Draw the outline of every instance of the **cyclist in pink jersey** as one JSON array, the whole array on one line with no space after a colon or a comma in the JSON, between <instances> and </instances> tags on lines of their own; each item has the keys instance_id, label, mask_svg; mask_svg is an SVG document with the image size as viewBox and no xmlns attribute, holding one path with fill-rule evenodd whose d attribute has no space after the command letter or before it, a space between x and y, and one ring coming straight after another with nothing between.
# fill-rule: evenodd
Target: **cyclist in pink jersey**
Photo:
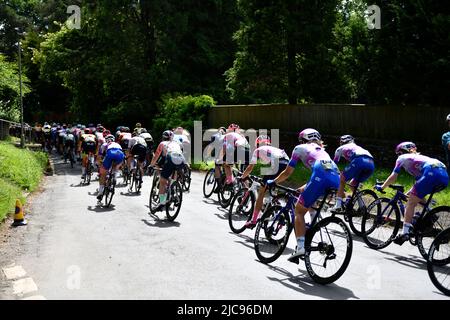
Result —
<instances>
[{"instance_id":1,"label":"cyclist in pink jersey","mask_svg":"<svg viewBox=\"0 0 450 320\"><path fill-rule=\"evenodd\" d=\"M240 160L245 160L246 156L246 148L245 148L248 143L246 139L243 135L239 133L240 127L235 124L231 124L228 128L227 132L224 137L223 141L224 167L226 176L226 180L225 184L229 185L234 182L232 173L231 166L236 163Z\"/></svg>"},{"instance_id":2,"label":"cyclist in pink jersey","mask_svg":"<svg viewBox=\"0 0 450 320\"><path fill-rule=\"evenodd\" d=\"M423 202L425 196L439 189L447 187L449 179L445 165L438 160L417 153L417 148L415 144L411 142L403 142L396 147L396 154L399 156L394 169L392 173L381 186L375 186L376 190L381 191L395 182L402 168L416 179L416 182L410 191L408 191L409 198L406 205L405 216L402 233L394 239L394 243L401 245L409 239L409 231L411 227L415 209L418 203Z\"/></svg>"},{"instance_id":3,"label":"cyclist in pink jersey","mask_svg":"<svg viewBox=\"0 0 450 320\"><path fill-rule=\"evenodd\" d=\"M297 164L300 160L306 167L313 172L308 183L300 188L301 194L295 207L295 227L294 229L297 240L297 246L295 251L288 260L295 263L299 264L299 258L305 254L305 239L306 229L304 217L305 213L310 211L313 204L330 189L337 189L339 185L339 169L324 149L320 133L313 129L306 129L299 133L299 140L301 144L295 147L287 168L274 180L268 180L267 185L277 184L282 182L289 178L294 171Z\"/></svg>"},{"instance_id":4,"label":"cyclist in pink jersey","mask_svg":"<svg viewBox=\"0 0 450 320\"><path fill-rule=\"evenodd\" d=\"M340 147L336 150L334 159L333 160L337 165L342 157L343 158L350 163L340 175L340 184L336 199L336 205L333 209L333 213L343 213L342 203L345 196L345 184L348 180L350 187L353 193L356 186L370 178L374 171L375 167L373 157L370 152L355 144L354 139L351 135L345 135L340 138Z\"/></svg>"},{"instance_id":5,"label":"cyclist in pink jersey","mask_svg":"<svg viewBox=\"0 0 450 320\"><path fill-rule=\"evenodd\" d=\"M265 184L269 180L274 179L282 172L286 169L289 161L289 158L284 150L271 146L271 138L265 135L261 135L256 139L255 146L257 148L254 152L249 165L244 172L241 178L244 181L252 171L259 159L263 165L271 164L269 168L265 167L261 167L261 174L264 175L263 180ZM251 220L247 222L245 226L248 228L253 229L256 225L258 217L263 205L263 200L267 188L264 184L258 192L258 196L255 205L254 211Z\"/></svg>"}]
</instances>

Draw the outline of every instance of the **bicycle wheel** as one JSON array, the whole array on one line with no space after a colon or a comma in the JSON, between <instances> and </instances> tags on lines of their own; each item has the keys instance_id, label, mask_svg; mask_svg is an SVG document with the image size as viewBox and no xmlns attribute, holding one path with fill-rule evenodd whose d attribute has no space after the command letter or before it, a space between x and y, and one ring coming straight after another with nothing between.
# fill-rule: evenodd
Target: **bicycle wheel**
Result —
<instances>
[{"instance_id":1,"label":"bicycle wheel","mask_svg":"<svg viewBox=\"0 0 450 320\"><path fill-rule=\"evenodd\" d=\"M105 187L105 192L104 196L105 202L105 207L110 207L115 191L115 184L114 180L109 180L108 178L108 181Z\"/></svg>"},{"instance_id":2,"label":"bicycle wheel","mask_svg":"<svg viewBox=\"0 0 450 320\"><path fill-rule=\"evenodd\" d=\"M183 181L182 188L183 186L183 191L189 191L191 183L191 169L186 165L185 165L182 170L183 176Z\"/></svg>"},{"instance_id":3,"label":"bicycle wheel","mask_svg":"<svg viewBox=\"0 0 450 320\"><path fill-rule=\"evenodd\" d=\"M352 238L350 230L347 226L344 221L337 217L327 217L314 225L311 229L307 231L305 245L306 252L305 255L305 263L307 271L311 278L316 282L320 284L327 284L332 283L341 277L349 265L352 254Z\"/></svg>"},{"instance_id":4,"label":"bicycle wheel","mask_svg":"<svg viewBox=\"0 0 450 320\"><path fill-rule=\"evenodd\" d=\"M138 193L140 192L142 185L142 181L141 183L142 178L140 169L138 168L136 169L135 180L135 184L134 189L135 187L135 192Z\"/></svg>"},{"instance_id":5,"label":"bicycle wheel","mask_svg":"<svg viewBox=\"0 0 450 320\"><path fill-rule=\"evenodd\" d=\"M149 202L149 209L152 211L158 206L160 202L159 195L159 178L156 172L155 171L150 193Z\"/></svg>"},{"instance_id":6,"label":"bicycle wheel","mask_svg":"<svg viewBox=\"0 0 450 320\"><path fill-rule=\"evenodd\" d=\"M431 245L438 234L444 230L450 228L450 206L440 206L433 209L427 213L418 225L414 227L416 236L416 243L421 254L425 259L428 259L428 255Z\"/></svg>"},{"instance_id":7,"label":"bicycle wheel","mask_svg":"<svg viewBox=\"0 0 450 320\"><path fill-rule=\"evenodd\" d=\"M223 186L218 195L219 197L219 202L222 208L226 208L230 205L233 198L237 192L242 189L243 185L239 183L238 184L228 185L223 185Z\"/></svg>"},{"instance_id":8,"label":"bicycle wheel","mask_svg":"<svg viewBox=\"0 0 450 320\"><path fill-rule=\"evenodd\" d=\"M366 214L363 216L361 226L363 240L371 249L381 249L387 247L393 240L397 234L400 227L401 221L400 211L397 205L392 205L389 198L379 198L368 206Z\"/></svg>"},{"instance_id":9,"label":"bicycle wheel","mask_svg":"<svg viewBox=\"0 0 450 320\"><path fill-rule=\"evenodd\" d=\"M353 199L352 203L350 205L350 209L348 213L349 226L353 233L358 236L362 236L362 232L361 225L363 217L367 211L367 207L374 201L378 198L377 194L371 190L367 189L358 192Z\"/></svg>"},{"instance_id":10,"label":"bicycle wheel","mask_svg":"<svg viewBox=\"0 0 450 320\"><path fill-rule=\"evenodd\" d=\"M265 212L257 224L254 239L254 244L255 252L259 260L264 263L270 263L276 260L284 251L288 242L289 236L293 229L293 226L290 220L289 213L285 211L282 211L282 206L272 206Z\"/></svg>"},{"instance_id":11,"label":"bicycle wheel","mask_svg":"<svg viewBox=\"0 0 450 320\"><path fill-rule=\"evenodd\" d=\"M213 193L215 188L216 188L217 183L214 176L215 171L214 169L210 169L207 173L204 180L203 187L203 193L205 198L209 198Z\"/></svg>"},{"instance_id":12,"label":"bicycle wheel","mask_svg":"<svg viewBox=\"0 0 450 320\"><path fill-rule=\"evenodd\" d=\"M443 293L448 296L450 296L450 229L446 229L438 234L430 247L428 254L429 258L427 260L427 270L430 278L435 287Z\"/></svg>"},{"instance_id":13,"label":"bicycle wheel","mask_svg":"<svg viewBox=\"0 0 450 320\"><path fill-rule=\"evenodd\" d=\"M129 192L132 192L136 182L136 172L134 171L129 175L131 176L130 181Z\"/></svg>"},{"instance_id":14,"label":"bicycle wheel","mask_svg":"<svg viewBox=\"0 0 450 320\"><path fill-rule=\"evenodd\" d=\"M88 166L86 172L87 184L89 185L91 181L92 175L92 167L89 161Z\"/></svg>"},{"instance_id":15,"label":"bicycle wheel","mask_svg":"<svg viewBox=\"0 0 450 320\"><path fill-rule=\"evenodd\" d=\"M175 180L170 186L170 199L167 203L166 208L166 215L168 220L170 221L174 221L178 215L181 209L183 192L181 185L177 182Z\"/></svg>"},{"instance_id":16,"label":"bicycle wheel","mask_svg":"<svg viewBox=\"0 0 450 320\"><path fill-rule=\"evenodd\" d=\"M245 223L251 219L253 212L256 199L254 194L249 189L245 188L237 193L232 200L229 211L228 219L230 228L234 233L238 234L243 232L246 228Z\"/></svg>"}]
</instances>

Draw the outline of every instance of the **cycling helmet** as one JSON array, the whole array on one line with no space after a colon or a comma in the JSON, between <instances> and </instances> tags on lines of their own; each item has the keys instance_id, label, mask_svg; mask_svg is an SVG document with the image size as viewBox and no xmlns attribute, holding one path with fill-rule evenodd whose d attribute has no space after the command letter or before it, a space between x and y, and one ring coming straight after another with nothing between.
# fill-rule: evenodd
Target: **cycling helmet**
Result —
<instances>
[{"instance_id":1,"label":"cycling helmet","mask_svg":"<svg viewBox=\"0 0 450 320\"><path fill-rule=\"evenodd\" d=\"M184 133L184 128L180 127L178 127L173 130L174 134L176 134L180 135Z\"/></svg>"},{"instance_id":2,"label":"cycling helmet","mask_svg":"<svg viewBox=\"0 0 450 320\"><path fill-rule=\"evenodd\" d=\"M162 135L162 139L165 141L172 141L174 136L174 133L172 131L168 130L164 131Z\"/></svg>"},{"instance_id":3,"label":"cycling helmet","mask_svg":"<svg viewBox=\"0 0 450 320\"><path fill-rule=\"evenodd\" d=\"M449 114L446 119L447 122L450 121L450 114Z\"/></svg>"},{"instance_id":4,"label":"cycling helmet","mask_svg":"<svg viewBox=\"0 0 450 320\"><path fill-rule=\"evenodd\" d=\"M103 126L99 126L98 128L97 126L97 132L102 133L104 132L105 128Z\"/></svg>"},{"instance_id":5,"label":"cycling helmet","mask_svg":"<svg viewBox=\"0 0 450 320\"><path fill-rule=\"evenodd\" d=\"M319 132L318 131L314 129L309 128L304 130L299 133L299 141L302 142L319 141L321 140L321 136Z\"/></svg>"},{"instance_id":6,"label":"cycling helmet","mask_svg":"<svg viewBox=\"0 0 450 320\"><path fill-rule=\"evenodd\" d=\"M340 144L343 145L350 143L353 143L354 142L354 138L350 135L344 135L340 137Z\"/></svg>"},{"instance_id":7,"label":"cycling helmet","mask_svg":"<svg viewBox=\"0 0 450 320\"><path fill-rule=\"evenodd\" d=\"M136 123L135 127L137 128L141 128L142 124L141 126L141 123Z\"/></svg>"},{"instance_id":8,"label":"cycling helmet","mask_svg":"<svg viewBox=\"0 0 450 320\"><path fill-rule=\"evenodd\" d=\"M147 141L153 141L153 139L151 135L148 133L146 132L141 134L138 136L144 139Z\"/></svg>"},{"instance_id":9,"label":"cycling helmet","mask_svg":"<svg viewBox=\"0 0 450 320\"><path fill-rule=\"evenodd\" d=\"M92 131L88 128L85 128L84 131L85 134L90 134L91 132Z\"/></svg>"},{"instance_id":10,"label":"cycling helmet","mask_svg":"<svg viewBox=\"0 0 450 320\"><path fill-rule=\"evenodd\" d=\"M112 135L110 134L105 137L106 142L113 142L115 141L115 137Z\"/></svg>"},{"instance_id":11,"label":"cycling helmet","mask_svg":"<svg viewBox=\"0 0 450 320\"><path fill-rule=\"evenodd\" d=\"M255 143L255 147L258 148L259 145L262 144L269 145L271 144L271 140L269 136L265 135L261 135L256 139Z\"/></svg>"},{"instance_id":12,"label":"cycling helmet","mask_svg":"<svg viewBox=\"0 0 450 320\"><path fill-rule=\"evenodd\" d=\"M415 144L412 142L402 142L396 147L395 151L397 155L400 155L406 153L410 153L412 149L413 149L417 148Z\"/></svg>"},{"instance_id":13,"label":"cycling helmet","mask_svg":"<svg viewBox=\"0 0 450 320\"><path fill-rule=\"evenodd\" d=\"M240 129L239 125L232 123L234 124L230 124L228 127L228 130L231 131L235 131Z\"/></svg>"},{"instance_id":14,"label":"cycling helmet","mask_svg":"<svg viewBox=\"0 0 450 320\"><path fill-rule=\"evenodd\" d=\"M111 133L109 130L108 130L104 130L103 133L103 137L107 138L105 137L112 134Z\"/></svg>"}]
</instances>

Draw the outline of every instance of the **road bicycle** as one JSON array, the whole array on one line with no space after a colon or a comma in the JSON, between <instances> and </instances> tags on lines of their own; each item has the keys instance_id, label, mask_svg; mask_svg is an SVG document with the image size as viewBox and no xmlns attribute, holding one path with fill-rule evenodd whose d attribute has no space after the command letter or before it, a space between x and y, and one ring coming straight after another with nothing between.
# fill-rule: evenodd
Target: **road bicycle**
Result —
<instances>
[{"instance_id":1,"label":"road bicycle","mask_svg":"<svg viewBox=\"0 0 450 320\"><path fill-rule=\"evenodd\" d=\"M183 165L179 172L180 175L178 177L181 184L183 188L183 191L189 191L191 183L191 168L186 164L184 165Z\"/></svg>"},{"instance_id":2,"label":"road bicycle","mask_svg":"<svg viewBox=\"0 0 450 320\"><path fill-rule=\"evenodd\" d=\"M378 198L377 194L372 190L368 189L360 190L360 184L355 186L352 195L345 200L342 206L342 211L331 210L331 216L339 215L343 215L345 221L349 224L350 228L354 234L358 236L362 236L361 222L364 215L366 214L368 205L369 205Z\"/></svg>"},{"instance_id":3,"label":"road bicycle","mask_svg":"<svg viewBox=\"0 0 450 320\"><path fill-rule=\"evenodd\" d=\"M165 210L168 221L174 221L177 217L180 211L182 203L183 197L183 190L181 185L178 179L173 179L173 175L169 180L168 184L166 201ZM153 178L152 185L150 193L149 202L149 207L151 212L154 213L156 208L160 203L159 194L160 176L161 169L155 168L153 174Z\"/></svg>"},{"instance_id":4,"label":"road bicycle","mask_svg":"<svg viewBox=\"0 0 450 320\"><path fill-rule=\"evenodd\" d=\"M105 202L104 207L105 207L109 208L111 204L113 197L115 193L116 181L115 173L113 169L116 166L114 162L109 170L108 170L105 183L103 197Z\"/></svg>"},{"instance_id":5,"label":"road bicycle","mask_svg":"<svg viewBox=\"0 0 450 320\"><path fill-rule=\"evenodd\" d=\"M230 228L234 233L239 234L248 228L244 225L251 220L258 194L258 189L262 187L263 179L252 175L247 178L250 183L250 187L246 186L239 190L233 198L230 205L228 219ZM264 213L269 206L277 205L281 205L281 201L285 198L285 194L279 194L272 196L273 193L269 192L268 196L264 197L262 210L260 215Z\"/></svg>"},{"instance_id":6,"label":"road bicycle","mask_svg":"<svg viewBox=\"0 0 450 320\"><path fill-rule=\"evenodd\" d=\"M389 187L397 192L391 199L384 197L379 198L370 204L367 208L367 213L363 216L361 224L362 236L364 241L370 248L378 250L387 247L395 238L400 228L405 212L405 204L407 197L404 193L405 187L401 185L395 184ZM419 204L424 207L421 212L416 212L410 230L410 235L409 240L411 244L417 246L421 255L427 260L430 246L437 234L450 226L450 206L430 207L435 203L432 199L435 193L444 189L442 188L435 188L428 198L427 202ZM381 185L382 181L378 181L376 185Z\"/></svg>"},{"instance_id":7,"label":"road bicycle","mask_svg":"<svg viewBox=\"0 0 450 320\"><path fill-rule=\"evenodd\" d=\"M316 212L312 220L307 226L307 230L305 236L305 254L302 258L305 262L306 268L309 275L314 281L320 284L328 284L334 282L342 276L349 264L351 259L353 246L351 233L344 221L335 216L331 216L324 218L320 216L329 195L337 190L329 189L323 197L317 201L318 207L311 208ZM276 205L269 208L262 216L257 225L254 240L254 244L255 252L259 260L264 263L271 263L278 259L284 251L288 243L289 238L294 228L295 216L295 206L297 201L298 191L293 189L278 185L274 187L283 190L287 195L287 202L284 206Z\"/></svg>"},{"instance_id":8,"label":"road bicycle","mask_svg":"<svg viewBox=\"0 0 450 320\"><path fill-rule=\"evenodd\" d=\"M137 158L138 158L138 156L134 156L132 160L132 167L131 174L129 191L132 192L134 187L136 193L139 193L142 187L143 179L141 171L138 164L139 162Z\"/></svg>"},{"instance_id":9,"label":"road bicycle","mask_svg":"<svg viewBox=\"0 0 450 320\"><path fill-rule=\"evenodd\" d=\"M431 280L434 285L438 289L443 293L448 296L450 296L450 228L448 228L443 231L439 233L433 242L428 253L427 268L428 273Z\"/></svg>"},{"instance_id":10,"label":"road bicycle","mask_svg":"<svg viewBox=\"0 0 450 320\"><path fill-rule=\"evenodd\" d=\"M83 181L83 184L85 184L89 185L91 181L94 168L94 156L92 152L91 151L88 155L88 158L86 170Z\"/></svg>"},{"instance_id":11,"label":"road bicycle","mask_svg":"<svg viewBox=\"0 0 450 320\"><path fill-rule=\"evenodd\" d=\"M208 171L205 177L203 185L203 193L206 198L210 198L213 193L217 193L218 197L218 201L222 208L227 208L230 204L234 196L241 188L240 183L229 184L227 185L225 184L226 178L225 169L224 171L223 165L220 165L220 183L218 184L215 178L215 169L213 168ZM236 183L236 179L241 173L233 166L231 167L233 176Z\"/></svg>"},{"instance_id":12,"label":"road bicycle","mask_svg":"<svg viewBox=\"0 0 450 320\"><path fill-rule=\"evenodd\" d=\"M126 159L125 157L124 162L122 167L122 171L123 185L126 186L131 182L131 178L132 176L127 163Z\"/></svg>"}]
</instances>

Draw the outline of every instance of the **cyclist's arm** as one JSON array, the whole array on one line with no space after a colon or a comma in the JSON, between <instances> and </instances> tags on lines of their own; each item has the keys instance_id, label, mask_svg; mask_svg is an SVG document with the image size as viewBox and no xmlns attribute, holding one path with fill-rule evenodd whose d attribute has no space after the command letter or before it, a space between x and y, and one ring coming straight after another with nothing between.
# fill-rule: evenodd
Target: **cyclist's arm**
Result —
<instances>
[{"instance_id":1,"label":"cyclist's arm","mask_svg":"<svg viewBox=\"0 0 450 320\"><path fill-rule=\"evenodd\" d=\"M162 150L163 145L161 144L160 144L157 149L153 157L152 161L150 165L153 166L155 166L156 163L160 156L161 156Z\"/></svg>"},{"instance_id":2,"label":"cyclist's arm","mask_svg":"<svg viewBox=\"0 0 450 320\"><path fill-rule=\"evenodd\" d=\"M290 166L289 166L274 180L276 184L278 184L286 180L291 176L295 169L294 167Z\"/></svg>"},{"instance_id":3,"label":"cyclist's arm","mask_svg":"<svg viewBox=\"0 0 450 320\"><path fill-rule=\"evenodd\" d=\"M246 169L242 175L241 179L242 178L243 179L247 178L247 177L252 171L255 165L253 164L249 164Z\"/></svg>"},{"instance_id":4,"label":"cyclist's arm","mask_svg":"<svg viewBox=\"0 0 450 320\"><path fill-rule=\"evenodd\" d=\"M384 189L388 187L394 183L396 181L398 177L398 173L394 172L386 179L386 180L381 187L383 189Z\"/></svg>"}]
</instances>

